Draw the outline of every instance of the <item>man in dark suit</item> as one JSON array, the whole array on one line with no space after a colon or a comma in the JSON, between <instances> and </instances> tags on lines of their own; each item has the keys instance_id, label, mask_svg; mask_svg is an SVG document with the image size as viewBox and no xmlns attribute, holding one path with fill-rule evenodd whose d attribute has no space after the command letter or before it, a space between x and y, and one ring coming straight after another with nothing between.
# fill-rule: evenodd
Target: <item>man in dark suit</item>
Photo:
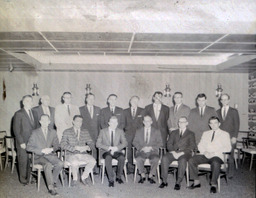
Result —
<instances>
[{"instance_id":1,"label":"man in dark suit","mask_svg":"<svg viewBox=\"0 0 256 198\"><path fill-rule=\"evenodd\" d=\"M184 176L188 160L192 157L192 151L196 149L197 148L195 140L195 136L194 133L187 129L188 122L186 117L182 116L181 118L180 116L178 123L179 129L173 131L170 135L167 144L167 148L168 152L163 156L161 163L161 168L162 184L158 187L163 188L168 185L167 181L168 171L169 165L174 161L178 161L178 175L174 189L176 190L180 190L180 184Z\"/></svg>"},{"instance_id":2,"label":"man in dark suit","mask_svg":"<svg viewBox=\"0 0 256 198\"><path fill-rule=\"evenodd\" d=\"M109 121L109 127L105 128L101 130L97 140L96 145L99 149L101 149L102 156L105 160L106 170L108 176L109 182L109 187L114 187L114 174L112 166L112 159L116 159L118 162L116 178L116 181L120 184L124 183L123 182L121 178L121 174L124 167L125 160L125 156L123 151L122 150L128 145L124 134L123 130L117 128L118 124L118 119L116 116L112 116Z\"/></svg>"},{"instance_id":3,"label":"man in dark suit","mask_svg":"<svg viewBox=\"0 0 256 198\"><path fill-rule=\"evenodd\" d=\"M39 164L43 166L46 182L48 188L48 192L52 195L56 195L58 194L55 189L57 187L56 185L58 177L63 168L63 162L57 157L56 152L60 147L56 131L54 129L48 128L48 127L50 123L50 119L48 114L43 114L40 119L39 121L41 125L41 127L33 131L31 136L29 139L27 146L27 151L32 152L35 154L34 159L34 163Z\"/></svg>"},{"instance_id":4,"label":"man in dark suit","mask_svg":"<svg viewBox=\"0 0 256 198\"><path fill-rule=\"evenodd\" d=\"M138 169L141 176L139 183L144 183L146 177L144 169L144 164L146 159L149 159L149 161L151 165L150 174L149 172L148 180L151 184L155 183L154 179L153 178L156 173L156 171L159 161L159 148L163 146L161 137L159 134L159 130L158 130L151 126L153 122L151 117L147 115L144 118L143 122L144 126L140 129L137 130L133 141L133 144L136 149L136 160Z\"/></svg>"},{"instance_id":5,"label":"man in dark suit","mask_svg":"<svg viewBox=\"0 0 256 198\"><path fill-rule=\"evenodd\" d=\"M153 122L152 125L155 129L159 129L159 131L160 131L163 143L163 146L166 147L166 143L168 135L168 128L167 123L169 115L169 108L165 105L162 104L162 99L163 93L159 91L158 91L154 93L152 98L153 102L153 104L151 104L145 107L145 111L144 115L149 115L152 119Z\"/></svg>"},{"instance_id":6,"label":"man in dark suit","mask_svg":"<svg viewBox=\"0 0 256 198\"><path fill-rule=\"evenodd\" d=\"M169 113L169 117L168 122L169 131L172 131L178 129L178 122L179 118L183 116L188 117L190 112L190 107L186 106L188 105L183 104L183 96L182 92L175 92L173 97L174 105L175 106L170 107Z\"/></svg>"},{"instance_id":7,"label":"man in dark suit","mask_svg":"<svg viewBox=\"0 0 256 198\"><path fill-rule=\"evenodd\" d=\"M211 107L206 105L207 101L207 98L205 94L203 93L199 93L201 94L198 94L196 99L197 103L198 106L195 108L193 108L190 112L188 119L189 124L188 125L188 129L189 129L195 133L196 143L198 144L204 131L208 131L210 129L209 126L209 119L213 116L217 116L217 114L215 108Z\"/></svg>"},{"instance_id":8,"label":"man in dark suit","mask_svg":"<svg viewBox=\"0 0 256 198\"><path fill-rule=\"evenodd\" d=\"M134 165L133 167L132 160L132 144L135 134L136 130L142 127L143 127L143 109L139 107L138 108L139 98L138 96L132 96L130 100L130 108L128 108L124 110L125 126L124 130L125 132L125 136L127 140L128 144L128 155L127 153L128 161L128 165L127 163L128 169L128 174L133 173Z\"/></svg>"},{"instance_id":9,"label":"man in dark suit","mask_svg":"<svg viewBox=\"0 0 256 198\"><path fill-rule=\"evenodd\" d=\"M54 129L55 129L55 117L54 119L55 113L55 108L49 106L50 102L50 97L47 95L45 95L41 97L40 102L41 104L38 106L33 108L33 110L37 113L37 117L40 118L41 116L41 115L45 114L49 115L50 119L51 123L50 121L49 128ZM37 120L37 125L39 128L39 120Z\"/></svg>"},{"instance_id":10,"label":"man in dark suit","mask_svg":"<svg viewBox=\"0 0 256 198\"><path fill-rule=\"evenodd\" d=\"M106 107L101 110L100 121L100 125L101 129L107 128L110 117L115 116L117 117L118 121L118 128L123 130L124 126L124 118L123 109L117 106L116 107L117 95L115 94L110 94L108 97L107 101L108 107Z\"/></svg>"},{"instance_id":11,"label":"man in dark suit","mask_svg":"<svg viewBox=\"0 0 256 198\"><path fill-rule=\"evenodd\" d=\"M16 141L17 153L18 160L19 174L19 178L21 183L25 185L28 184L29 180L30 171L29 156L27 152L26 151L26 146L29 138L32 132L32 130L36 129L36 125L37 115L31 108L33 104L33 100L31 95L24 95L22 99L23 108L22 108L14 114L13 128Z\"/></svg>"},{"instance_id":12,"label":"man in dark suit","mask_svg":"<svg viewBox=\"0 0 256 198\"><path fill-rule=\"evenodd\" d=\"M229 106L230 101L230 97L227 93L221 95L220 101L222 105L222 109L221 107L218 111L217 109L217 114L219 118L221 123L220 128L221 129L229 133L230 135L232 148L231 153L231 155L229 155L228 173L230 180L233 176L235 168L234 165L234 150L236 146L236 143L240 125L240 121L239 116L237 109L235 109Z\"/></svg>"}]
</instances>

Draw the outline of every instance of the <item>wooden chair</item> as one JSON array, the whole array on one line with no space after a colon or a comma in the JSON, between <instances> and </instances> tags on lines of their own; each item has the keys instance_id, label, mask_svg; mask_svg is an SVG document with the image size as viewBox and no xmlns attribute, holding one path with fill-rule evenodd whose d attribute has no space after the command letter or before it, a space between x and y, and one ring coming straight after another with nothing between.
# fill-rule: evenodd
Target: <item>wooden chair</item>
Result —
<instances>
[{"instance_id":1,"label":"wooden chair","mask_svg":"<svg viewBox=\"0 0 256 198\"><path fill-rule=\"evenodd\" d=\"M243 165L246 157L246 153L247 154L251 155L250 166L249 170L251 171L253 163L254 157L255 154L256 156L256 148L242 148L242 151L244 155L243 158L242 166Z\"/></svg>"},{"instance_id":2,"label":"wooden chair","mask_svg":"<svg viewBox=\"0 0 256 198\"><path fill-rule=\"evenodd\" d=\"M11 167L11 172L12 174L14 170L14 166L16 161L16 156L17 156L14 146L14 137L10 136L5 136L6 150L6 156L5 169L7 168L9 160L9 157L11 157L11 161L12 159L11 164L12 164Z\"/></svg>"},{"instance_id":3,"label":"wooden chair","mask_svg":"<svg viewBox=\"0 0 256 198\"><path fill-rule=\"evenodd\" d=\"M3 168L2 163L2 154L5 153L6 153L6 145L5 147L6 144L5 139L6 135L6 131L0 131L0 170L4 169Z\"/></svg>"},{"instance_id":4,"label":"wooden chair","mask_svg":"<svg viewBox=\"0 0 256 198\"><path fill-rule=\"evenodd\" d=\"M102 158L101 150L99 148L98 150L98 166L99 164L101 171L102 183L102 185L104 181L105 169L105 159ZM128 182L127 173L127 166L126 166L128 161L127 158L127 148L128 150L127 146L123 151L125 155L125 160L124 167L123 171L124 169L124 174L126 182ZM118 165L118 161L116 159L112 159L112 166L116 166Z\"/></svg>"}]
</instances>

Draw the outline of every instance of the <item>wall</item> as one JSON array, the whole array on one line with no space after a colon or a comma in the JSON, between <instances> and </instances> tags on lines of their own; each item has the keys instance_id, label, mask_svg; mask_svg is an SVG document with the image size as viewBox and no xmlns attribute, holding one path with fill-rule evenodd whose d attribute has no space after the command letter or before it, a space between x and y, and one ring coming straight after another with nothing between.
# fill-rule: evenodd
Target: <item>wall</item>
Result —
<instances>
[{"instance_id":1,"label":"wall","mask_svg":"<svg viewBox=\"0 0 256 198\"><path fill-rule=\"evenodd\" d=\"M60 103L60 97L64 91L71 91L73 95L73 103L79 106L84 105L85 84L90 83L92 88L92 92L96 95L96 105L102 107L106 106L106 98L111 93L116 93L119 97L117 105L127 109L129 98L133 95L137 95L141 97L140 106L143 107L151 102L152 93L157 90L163 91L167 82L170 84L172 95L176 91L182 91L184 95L184 103L193 108L195 105L195 98L198 93L204 92L208 98L208 105L219 108L215 92L218 83L221 83L225 92L229 93L231 97L231 107L237 102L241 120L241 130L248 130L248 74L226 73L221 74L217 73L118 73L108 72L104 73L100 72L38 72L17 72L0 72L0 130L5 130L9 131L10 127L10 121L13 115L19 108L19 102L23 95L32 93L32 88L33 82L37 82L40 89L40 95L46 94L50 96L52 107ZM5 79L7 94L5 102L2 97L3 89L3 79ZM169 105L171 104L171 98L165 98L164 102ZM35 107L40 97L34 97Z\"/></svg>"}]
</instances>

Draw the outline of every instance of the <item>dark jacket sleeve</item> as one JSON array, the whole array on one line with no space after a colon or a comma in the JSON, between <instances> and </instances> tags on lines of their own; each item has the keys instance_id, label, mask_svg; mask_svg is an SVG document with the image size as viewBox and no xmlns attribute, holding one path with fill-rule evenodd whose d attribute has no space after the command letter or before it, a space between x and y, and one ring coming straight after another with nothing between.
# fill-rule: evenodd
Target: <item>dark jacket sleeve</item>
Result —
<instances>
[{"instance_id":1,"label":"dark jacket sleeve","mask_svg":"<svg viewBox=\"0 0 256 198\"><path fill-rule=\"evenodd\" d=\"M13 127L15 137L18 143L18 144L22 144L26 142L24 141L22 136L21 133L22 115L18 112L16 112L14 116Z\"/></svg>"},{"instance_id":2,"label":"dark jacket sleeve","mask_svg":"<svg viewBox=\"0 0 256 198\"><path fill-rule=\"evenodd\" d=\"M37 147L37 139L36 141L37 137L35 136L37 136L36 131L33 131L31 136L30 137L28 142L27 145L26 149L27 151L35 153L35 154L40 156L41 155L45 155L41 152L43 151Z\"/></svg>"}]
</instances>

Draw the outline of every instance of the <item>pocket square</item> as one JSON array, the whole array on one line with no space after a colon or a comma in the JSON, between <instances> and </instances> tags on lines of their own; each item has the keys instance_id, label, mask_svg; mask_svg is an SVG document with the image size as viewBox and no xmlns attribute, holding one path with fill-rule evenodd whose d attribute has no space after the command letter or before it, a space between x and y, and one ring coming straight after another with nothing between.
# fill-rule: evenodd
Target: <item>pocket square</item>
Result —
<instances>
[{"instance_id":1,"label":"pocket square","mask_svg":"<svg viewBox=\"0 0 256 198\"><path fill-rule=\"evenodd\" d=\"M116 114L116 116L122 115L120 114Z\"/></svg>"},{"instance_id":2,"label":"pocket square","mask_svg":"<svg viewBox=\"0 0 256 198\"><path fill-rule=\"evenodd\" d=\"M142 115L138 115L137 117L142 117Z\"/></svg>"}]
</instances>

